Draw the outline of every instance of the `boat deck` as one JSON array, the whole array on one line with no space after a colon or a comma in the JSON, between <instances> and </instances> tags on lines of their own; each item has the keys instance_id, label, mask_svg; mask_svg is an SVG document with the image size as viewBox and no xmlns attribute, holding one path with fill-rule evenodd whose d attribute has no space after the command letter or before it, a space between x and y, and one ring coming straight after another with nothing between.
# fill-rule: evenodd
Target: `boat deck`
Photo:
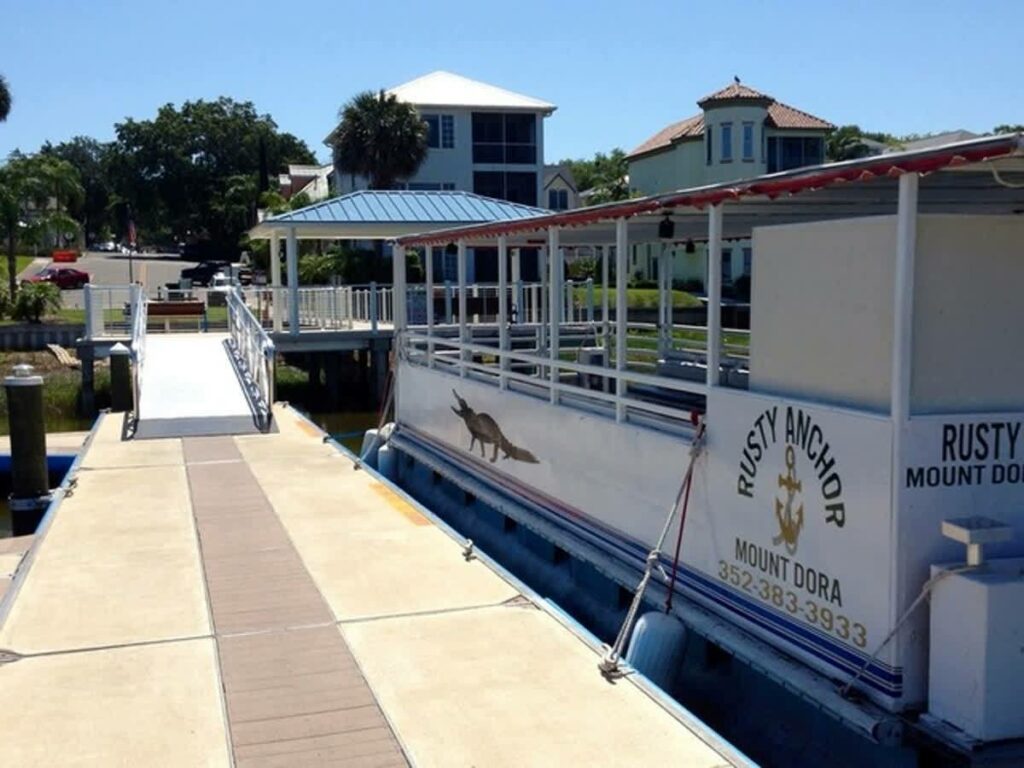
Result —
<instances>
[{"instance_id":1,"label":"boat deck","mask_svg":"<svg viewBox=\"0 0 1024 768\"><path fill-rule=\"evenodd\" d=\"M277 434L121 441L121 417L102 416L81 460L75 486L45 522L0 608L0 709L6 713L0 764L24 766L80 765L247 766L652 765L723 766L740 759L723 741L628 678L609 683L596 671L597 653L583 638L484 561L464 559L460 545L418 508L325 442L321 433L287 408L276 408Z\"/></svg>"}]
</instances>

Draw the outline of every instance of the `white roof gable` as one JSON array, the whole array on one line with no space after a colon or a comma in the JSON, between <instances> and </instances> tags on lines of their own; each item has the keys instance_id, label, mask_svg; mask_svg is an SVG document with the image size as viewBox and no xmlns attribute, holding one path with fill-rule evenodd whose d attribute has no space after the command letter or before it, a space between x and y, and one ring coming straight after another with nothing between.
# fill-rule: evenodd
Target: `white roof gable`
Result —
<instances>
[{"instance_id":1,"label":"white roof gable","mask_svg":"<svg viewBox=\"0 0 1024 768\"><path fill-rule=\"evenodd\" d=\"M455 106L534 110L552 112L556 108L553 104L444 71L436 71L390 89L387 93L394 94L399 100L419 106Z\"/></svg>"}]
</instances>

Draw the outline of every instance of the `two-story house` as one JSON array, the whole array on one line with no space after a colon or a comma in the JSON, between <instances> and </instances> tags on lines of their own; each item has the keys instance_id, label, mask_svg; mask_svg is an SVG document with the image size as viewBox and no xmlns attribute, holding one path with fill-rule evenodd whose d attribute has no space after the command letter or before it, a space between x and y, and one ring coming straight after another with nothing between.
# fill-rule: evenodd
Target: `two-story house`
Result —
<instances>
[{"instance_id":1,"label":"two-story house","mask_svg":"<svg viewBox=\"0 0 1024 768\"><path fill-rule=\"evenodd\" d=\"M403 182L403 187L412 190L465 190L488 197L544 208L544 119L557 109L553 104L445 71L437 71L387 90L399 100L413 105L428 125L428 155L416 174ZM335 167L336 187L339 194L367 188L366 179L352 176ZM480 259L482 270L477 271L475 255L471 254L466 267L469 279L489 279L488 259ZM535 256L524 253L523 262L524 279L536 272ZM443 259L438 266L446 278L453 278L454 259ZM331 145L330 134L324 142Z\"/></svg>"},{"instance_id":2,"label":"two-story house","mask_svg":"<svg viewBox=\"0 0 1024 768\"><path fill-rule=\"evenodd\" d=\"M726 87L699 100L700 113L667 126L636 147L628 156L630 187L644 194L654 194L680 189L753 177L825 162L825 138L834 127L831 123L783 103L742 83L738 79ZM706 282L704 245L697 243L678 250L673 260L675 280ZM723 249L723 280L727 285L750 272L751 251L749 242L726 243ZM633 251L633 274L646 279L653 277L656 253L654 246Z\"/></svg>"}]
</instances>

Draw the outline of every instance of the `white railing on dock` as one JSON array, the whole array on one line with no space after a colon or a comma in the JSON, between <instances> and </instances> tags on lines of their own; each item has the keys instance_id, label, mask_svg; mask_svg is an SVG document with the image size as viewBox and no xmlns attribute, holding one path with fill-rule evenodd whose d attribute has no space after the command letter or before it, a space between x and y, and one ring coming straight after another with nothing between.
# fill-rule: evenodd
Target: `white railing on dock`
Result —
<instances>
[{"instance_id":1,"label":"white railing on dock","mask_svg":"<svg viewBox=\"0 0 1024 768\"><path fill-rule=\"evenodd\" d=\"M127 338L132 332L132 318L130 309L132 301L133 289L138 286L128 285L101 285L87 284L83 290L83 302L85 314L85 338L91 340L115 337Z\"/></svg>"},{"instance_id":2,"label":"white railing on dock","mask_svg":"<svg viewBox=\"0 0 1024 768\"><path fill-rule=\"evenodd\" d=\"M247 305L241 291L235 287L227 294L228 325L231 349L243 377L243 382L261 429L269 429L272 417L272 407L274 399L275 361L275 344Z\"/></svg>"},{"instance_id":3,"label":"white railing on dock","mask_svg":"<svg viewBox=\"0 0 1024 768\"><path fill-rule=\"evenodd\" d=\"M132 383L134 420L136 424L141 417L140 412L141 392L145 355L145 347L147 328L147 308L148 298L145 291L141 285L131 285L130 290Z\"/></svg>"}]
</instances>

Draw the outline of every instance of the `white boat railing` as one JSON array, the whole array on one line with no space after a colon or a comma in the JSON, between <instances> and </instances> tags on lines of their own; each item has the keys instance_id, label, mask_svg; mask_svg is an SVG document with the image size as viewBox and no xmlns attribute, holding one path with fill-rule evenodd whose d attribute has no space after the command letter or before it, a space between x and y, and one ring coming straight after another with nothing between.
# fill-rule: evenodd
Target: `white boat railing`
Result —
<instances>
[{"instance_id":1,"label":"white boat railing","mask_svg":"<svg viewBox=\"0 0 1024 768\"><path fill-rule=\"evenodd\" d=\"M274 398L275 362L275 344L246 304L241 291L235 287L227 294L228 326L230 337L229 344L239 368L247 394L254 411L259 427L265 431L269 430L272 418L272 407Z\"/></svg>"},{"instance_id":2,"label":"white boat railing","mask_svg":"<svg viewBox=\"0 0 1024 768\"><path fill-rule=\"evenodd\" d=\"M145 347L147 327L148 297L142 285L132 285L130 290L131 324L131 344L133 411L135 424L141 417L140 410L142 381L145 358Z\"/></svg>"},{"instance_id":3,"label":"white boat railing","mask_svg":"<svg viewBox=\"0 0 1024 768\"><path fill-rule=\"evenodd\" d=\"M456 327L437 328L431 335L423 327L413 327L404 333L401 342L403 358L412 363L448 371L457 376L491 383L502 389L511 389L536 395L554 403L572 403L607 413L620 421L653 418L663 423L666 419L687 429L692 411L698 408L708 389L705 382L643 372L632 365L621 368L610 363L607 349L598 345L598 329L590 324L562 326L559 331L559 346L554 355L544 339L543 326L518 327L509 337L510 349L499 349L499 335L494 327L467 327L469 338L465 341L458 339Z\"/></svg>"}]
</instances>

